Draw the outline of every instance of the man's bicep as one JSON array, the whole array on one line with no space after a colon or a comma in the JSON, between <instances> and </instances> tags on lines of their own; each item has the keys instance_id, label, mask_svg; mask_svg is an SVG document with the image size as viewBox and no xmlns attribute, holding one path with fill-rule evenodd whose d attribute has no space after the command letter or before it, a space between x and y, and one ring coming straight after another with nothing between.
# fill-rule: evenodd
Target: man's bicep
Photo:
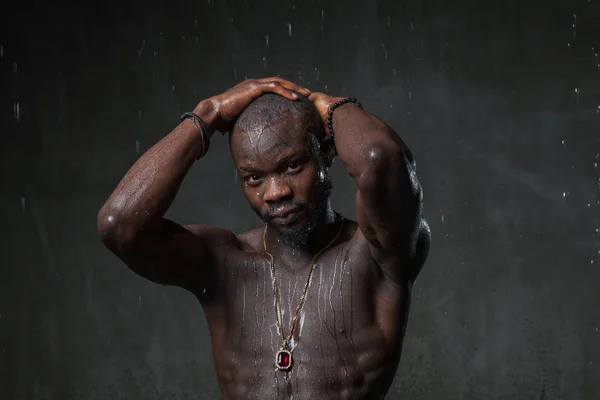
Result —
<instances>
[{"instance_id":1,"label":"man's bicep","mask_svg":"<svg viewBox=\"0 0 600 400\"><path fill-rule=\"evenodd\" d=\"M226 232L217 228L199 225L182 226L167 219L163 219L161 227L154 232L143 235L132 243L128 248L119 255L132 271L145 278L159 284L183 287L197 294L207 294L206 291L212 290L218 286L219 277L218 270L218 259L213 250L213 243L227 236Z\"/></svg>"}]
</instances>

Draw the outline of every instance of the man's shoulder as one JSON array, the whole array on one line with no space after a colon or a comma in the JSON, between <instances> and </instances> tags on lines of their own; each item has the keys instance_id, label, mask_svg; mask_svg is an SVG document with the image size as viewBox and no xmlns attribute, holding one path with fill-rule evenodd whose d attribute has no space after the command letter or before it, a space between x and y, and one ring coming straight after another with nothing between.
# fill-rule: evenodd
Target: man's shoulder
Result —
<instances>
[{"instance_id":1,"label":"man's shoulder","mask_svg":"<svg viewBox=\"0 0 600 400\"><path fill-rule=\"evenodd\" d=\"M244 232L236 235L242 249L242 250L252 252L262 252L262 244L264 229L265 228L261 226Z\"/></svg>"}]
</instances>

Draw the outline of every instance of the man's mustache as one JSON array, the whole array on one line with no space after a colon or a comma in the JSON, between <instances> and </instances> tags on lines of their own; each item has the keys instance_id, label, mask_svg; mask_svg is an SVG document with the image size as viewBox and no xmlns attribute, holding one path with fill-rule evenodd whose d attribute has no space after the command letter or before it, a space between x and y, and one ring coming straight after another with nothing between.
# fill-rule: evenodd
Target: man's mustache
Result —
<instances>
[{"instance_id":1,"label":"man's mustache","mask_svg":"<svg viewBox=\"0 0 600 400\"><path fill-rule=\"evenodd\" d=\"M310 208L311 204L309 202L296 200L290 200L286 201L271 205L262 215L262 219L266 222L272 219L272 214L283 208L296 207L301 209Z\"/></svg>"}]
</instances>

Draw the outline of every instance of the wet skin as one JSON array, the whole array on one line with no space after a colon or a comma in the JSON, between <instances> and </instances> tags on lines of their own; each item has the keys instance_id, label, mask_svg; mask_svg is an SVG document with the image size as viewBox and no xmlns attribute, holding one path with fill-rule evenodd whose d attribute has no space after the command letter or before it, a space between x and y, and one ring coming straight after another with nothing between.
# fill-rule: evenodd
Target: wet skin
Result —
<instances>
[{"instance_id":1,"label":"wet skin","mask_svg":"<svg viewBox=\"0 0 600 400\"><path fill-rule=\"evenodd\" d=\"M392 382L399 361L409 303L409 286L393 284L385 279L376 263L370 257L368 245L354 221L344 220L343 233L335 245L321 256L315 268L293 342L293 366L290 372L275 371L275 355L281 345L277 327L272 280L269 262L262 254L262 228L238 236L239 247L224 247L225 255L222 266L222 280L215 298L203 303L212 338L213 352L218 379L225 399L288 399L292 393L295 399L381 399ZM301 292L307 277L309 257L299 256L297 262L291 254L287 257L276 257L276 271L280 292L285 334L289 332L291 316L300 300Z\"/></svg>"},{"instance_id":2,"label":"wet skin","mask_svg":"<svg viewBox=\"0 0 600 400\"><path fill-rule=\"evenodd\" d=\"M208 321L216 370L224 399L382 399L392 383L399 361L408 316L411 288L428 255L430 232L421 214L422 197L410 151L386 123L352 105L343 105L333 115L336 150L348 173L356 181L356 222L337 218L329 200L327 172L334 155L331 138L316 132L320 148L315 153L306 124L292 116L250 132L234 131L231 135L231 153L241 178L243 193L254 210L267 224L266 246L274 258L285 334L289 334L291 316L300 300L312 258L342 230L335 243L318 258L292 342L294 364L289 372L275 371L275 356L281 345L278 329L270 264L263 248L263 227L238 235L224 229L202 225L181 226L164 217L188 171L202 152L201 132L187 119L137 160L98 213L98 230L104 244L137 274L156 283L183 287L198 298ZM201 102L194 111L210 125L219 120L212 102ZM256 87L273 88L273 84L252 82L238 90L254 91ZM221 112L241 99L234 88L231 102L221 102ZM297 212L284 216L288 206L295 205Z\"/></svg>"},{"instance_id":3,"label":"wet skin","mask_svg":"<svg viewBox=\"0 0 600 400\"><path fill-rule=\"evenodd\" d=\"M293 368L287 373L274 368L275 356L281 345L277 324L270 264L263 250L263 227L223 241L219 253L219 283L213 292L204 293L201 297L211 333L215 366L224 398L269 399L273 398L316 399L375 399L383 397L392 382L399 361L409 306L410 285L394 283L387 279L371 255L368 243L355 222L344 219L340 237L317 261L293 341ZM290 200L316 203L320 167L317 158L311 154L302 127L293 121L286 121L259 132L235 132L231 145L233 157L241 176L243 190L252 207L260 214ZM309 211L305 208L282 226L277 219L270 222L267 248L274 255L285 334L289 333L291 317L299 301L307 276L312 256L334 237L341 222L331 220L332 207L328 204L306 246L298 248L278 243L275 230L284 231L307 223Z\"/></svg>"}]
</instances>

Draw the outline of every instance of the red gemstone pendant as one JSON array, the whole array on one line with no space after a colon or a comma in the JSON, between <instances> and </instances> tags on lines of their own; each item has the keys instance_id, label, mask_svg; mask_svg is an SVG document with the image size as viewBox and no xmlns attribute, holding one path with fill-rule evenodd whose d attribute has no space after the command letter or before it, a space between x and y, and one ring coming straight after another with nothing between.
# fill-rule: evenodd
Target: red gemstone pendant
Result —
<instances>
[{"instance_id":1,"label":"red gemstone pendant","mask_svg":"<svg viewBox=\"0 0 600 400\"><path fill-rule=\"evenodd\" d=\"M286 371L290 369L292 365L292 356L291 352L287 350L282 348L281 350L277 352L276 359L276 367L280 370Z\"/></svg>"}]
</instances>

